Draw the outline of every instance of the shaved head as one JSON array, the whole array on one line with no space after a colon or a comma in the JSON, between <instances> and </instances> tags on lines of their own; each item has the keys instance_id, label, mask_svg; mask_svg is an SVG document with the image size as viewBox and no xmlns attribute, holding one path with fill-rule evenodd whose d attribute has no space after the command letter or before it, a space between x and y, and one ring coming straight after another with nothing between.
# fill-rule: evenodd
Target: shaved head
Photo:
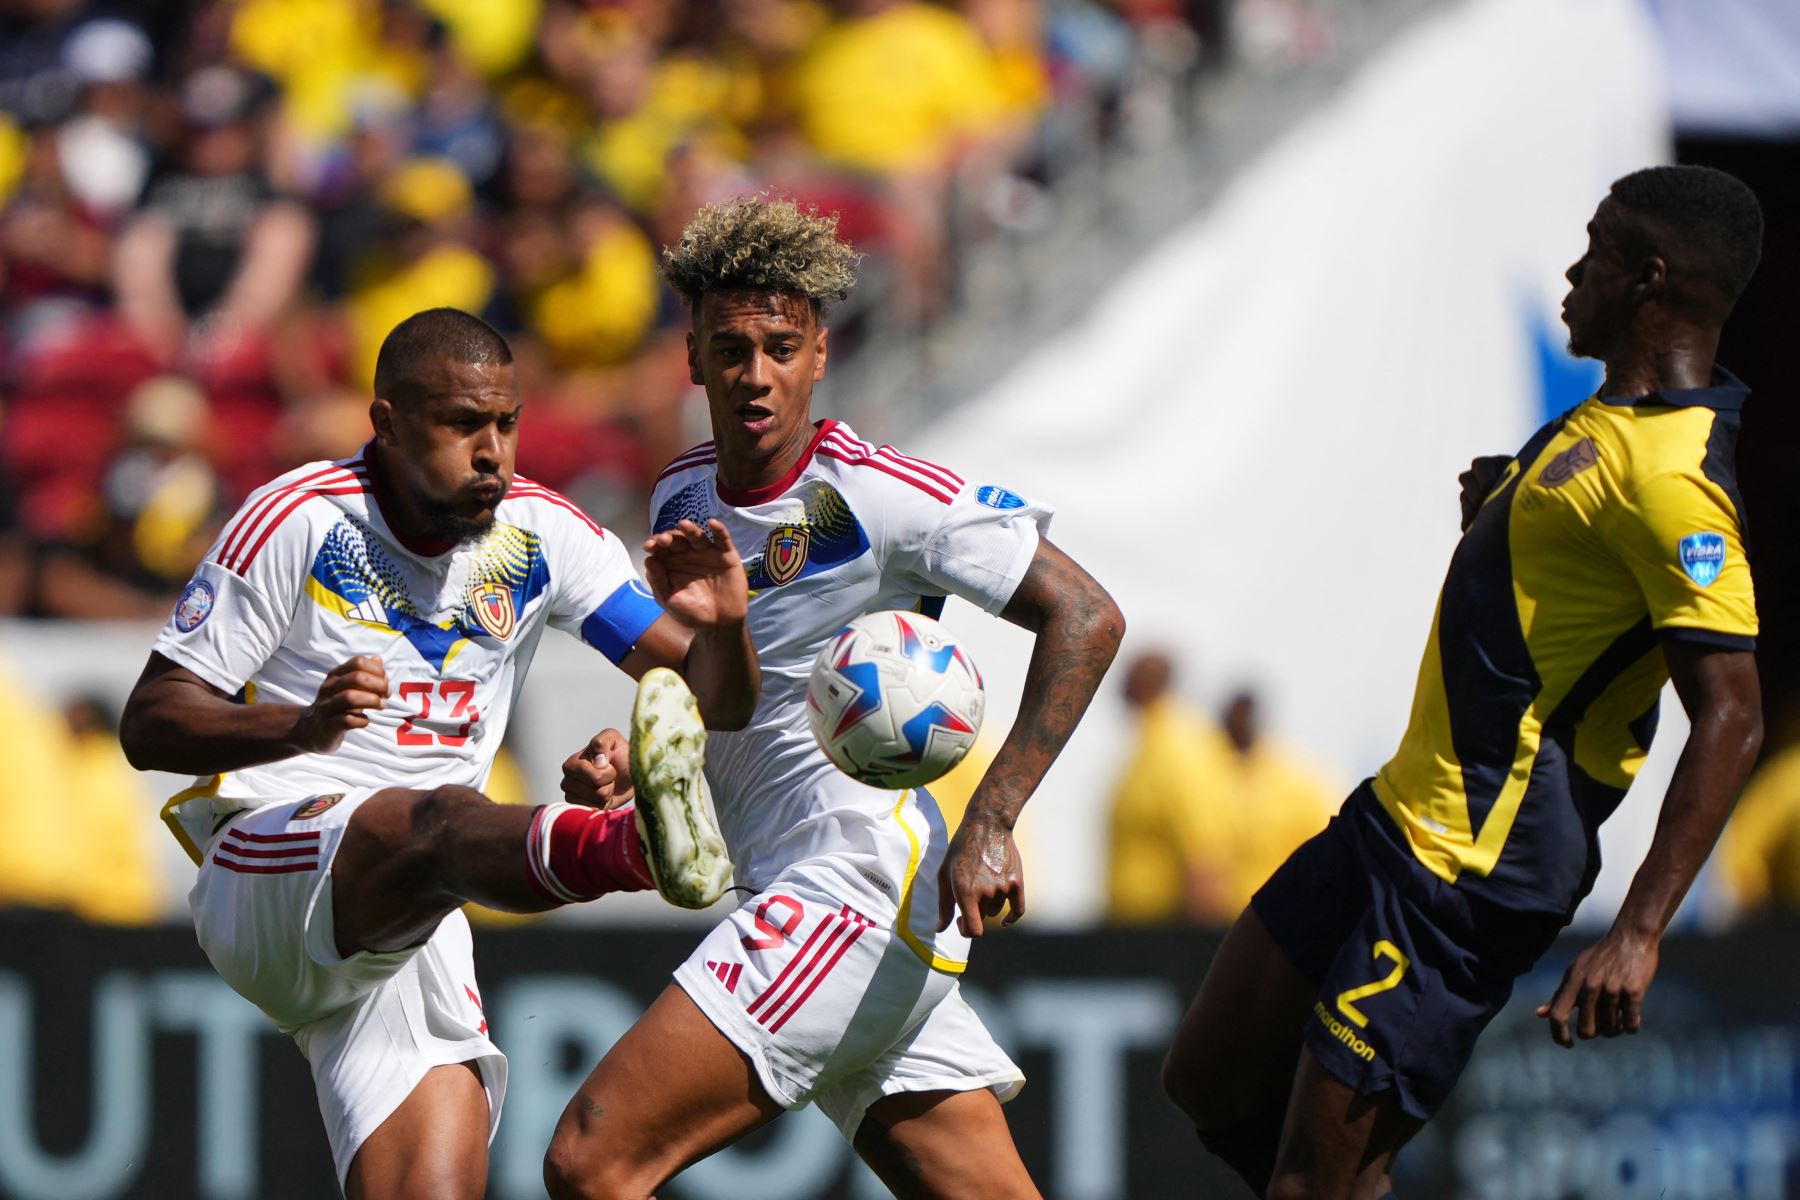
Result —
<instances>
[{"instance_id":1,"label":"shaved head","mask_svg":"<svg viewBox=\"0 0 1800 1200\"><path fill-rule=\"evenodd\" d=\"M1694 316L1722 323L1753 276L1760 258L1764 219L1757 197L1743 182L1720 170L1684 165L1651 167L1623 177L1612 185L1609 198L1619 211L1622 248L1628 255L1640 258L1654 255L1663 258Z\"/></svg>"},{"instance_id":2,"label":"shaved head","mask_svg":"<svg viewBox=\"0 0 1800 1200\"><path fill-rule=\"evenodd\" d=\"M396 406L408 406L423 398L427 390L424 379L433 365L447 362L464 364L502 366L512 364L513 356L504 336L480 318L453 308L435 308L419 312L396 326L383 342L377 360L374 381L374 394Z\"/></svg>"}]
</instances>

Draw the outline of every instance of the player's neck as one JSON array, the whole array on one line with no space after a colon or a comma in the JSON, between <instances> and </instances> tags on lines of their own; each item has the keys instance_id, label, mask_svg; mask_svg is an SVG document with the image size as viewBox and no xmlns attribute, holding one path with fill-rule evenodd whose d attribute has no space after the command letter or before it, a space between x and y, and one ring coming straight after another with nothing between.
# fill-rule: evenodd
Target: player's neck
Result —
<instances>
[{"instance_id":1,"label":"player's neck","mask_svg":"<svg viewBox=\"0 0 1800 1200\"><path fill-rule=\"evenodd\" d=\"M726 438L715 439L718 450L717 480L723 490L735 493L754 493L768 490L789 479L814 446L820 431L813 422L800 422L782 445L773 453L765 457L750 457L731 447Z\"/></svg>"},{"instance_id":2,"label":"player's neck","mask_svg":"<svg viewBox=\"0 0 1800 1200\"><path fill-rule=\"evenodd\" d=\"M391 474L384 463L379 442L371 442L363 457L369 468L370 488L383 521L401 544L413 552L428 557L436 557L453 548L456 542L432 531L421 504L393 486Z\"/></svg>"},{"instance_id":3,"label":"player's neck","mask_svg":"<svg viewBox=\"0 0 1800 1200\"><path fill-rule=\"evenodd\" d=\"M1711 381L1718 340L1718 331L1691 330L1657 345L1642 344L1631 346L1619 355L1607 358L1605 379L1598 393L1603 397L1632 398L1666 390L1685 390L1708 387Z\"/></svg>"}]
</instances>

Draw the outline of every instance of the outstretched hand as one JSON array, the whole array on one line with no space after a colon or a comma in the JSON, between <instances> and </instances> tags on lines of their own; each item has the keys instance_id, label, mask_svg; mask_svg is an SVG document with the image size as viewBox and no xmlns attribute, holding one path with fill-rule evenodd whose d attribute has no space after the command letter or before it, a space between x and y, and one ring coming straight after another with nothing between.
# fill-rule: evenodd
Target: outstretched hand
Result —
<instances>
[{"instance_id":1,"label":"outstretched hand","mask_svg":"<svg viewBox=\"0 0 1800 1200\"><path fill-rule=\"evenodd\" d=\"M566 802L604 809L616 808L633 801L635 793L629 765L629 749L627 737L617 729L607 728L595 735L584 748L563 762L561 790Z\"/></svg>"},{"instance_id":2,"label":"outstretched hand","mask_svg":"<svg viewBox=\"0 0 1800 1200\"><path fill-rule=\"evenodd\" d=\"M1549 1020L1551 1037L1564 1048L1572 1047L1571 1020L1574 1016L1574 1036L1587 1039L1637 1033L1640 1027L1642 1002L1659 963L1658 940L1615 930L1581 953L1569 967L1553 997L1535 1010L1538 1017Z\"/></svg>"},{"instance_id":3,"label":"outstretched hand","mask_svg":"<svg viewBox=\"0 0 1800 1200\"><path fill-rule=\"evenodd\" d=\"M704 529L691 520L683 520L676 527L651 536L644 544L646 554L645 573L655 598L672 617L689 628L715 627L742 623L747 616L748 584L746 572L726 527L716 519L710 519Z\"/></svg>"},{"instance_id":4,"label":"outstretched hand","mask_svg":"<svg viewBox=\"0 0 1800 1200\"><path fill-rule=\"evenodd\" d=\"M985 934L985 920L999 915L1003 907L1011 906L1002 924L1008 927L1026 914L1022 863L1011 831L998 821L972 815L966 816L950 844L939 873L939 931L946 929L958 908L958 928L966 937L977 938Z\"/></svg>"}]
</instances>

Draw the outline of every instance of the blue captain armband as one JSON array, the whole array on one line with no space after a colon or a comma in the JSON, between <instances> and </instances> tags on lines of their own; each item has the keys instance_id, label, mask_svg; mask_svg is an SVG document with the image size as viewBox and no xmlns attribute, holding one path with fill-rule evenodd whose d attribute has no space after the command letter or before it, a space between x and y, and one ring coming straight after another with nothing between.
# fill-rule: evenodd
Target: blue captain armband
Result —
<instances>
[{"instance_id":1,"label":"blue captain armband","mask_svg":"<svg viewBox=\"0 0 1800 1200\"><path fill-rule=\"evenodd\" d=\"M583 622L580 628L580 637L616 664L628 654L643 634L664 612L644 583L636 578L616 588Z\"/></svg>"}]
</instances>

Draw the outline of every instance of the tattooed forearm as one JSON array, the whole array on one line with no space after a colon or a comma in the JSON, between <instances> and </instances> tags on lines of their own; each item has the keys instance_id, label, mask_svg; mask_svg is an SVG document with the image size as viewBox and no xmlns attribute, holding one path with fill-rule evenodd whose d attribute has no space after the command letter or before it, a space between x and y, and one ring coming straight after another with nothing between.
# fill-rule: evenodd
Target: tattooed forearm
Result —
<instances>
[{"instance_id":1,"label":"tattooed forearm","mask_svg":"<svg viewBox=\"0 0 1800 1200\"><path fill-rule=\"evenodd\" d=\"M970 802L970 817L997 821L1010 830L1026 802L1067 741L1094 696L1119 647L1126 623L1117 605L1096 580L1065 554L1046 541L1003 615L1011 621L1038 633L1026 675L1018 718Z\"/></svg>"}]
</instances>

